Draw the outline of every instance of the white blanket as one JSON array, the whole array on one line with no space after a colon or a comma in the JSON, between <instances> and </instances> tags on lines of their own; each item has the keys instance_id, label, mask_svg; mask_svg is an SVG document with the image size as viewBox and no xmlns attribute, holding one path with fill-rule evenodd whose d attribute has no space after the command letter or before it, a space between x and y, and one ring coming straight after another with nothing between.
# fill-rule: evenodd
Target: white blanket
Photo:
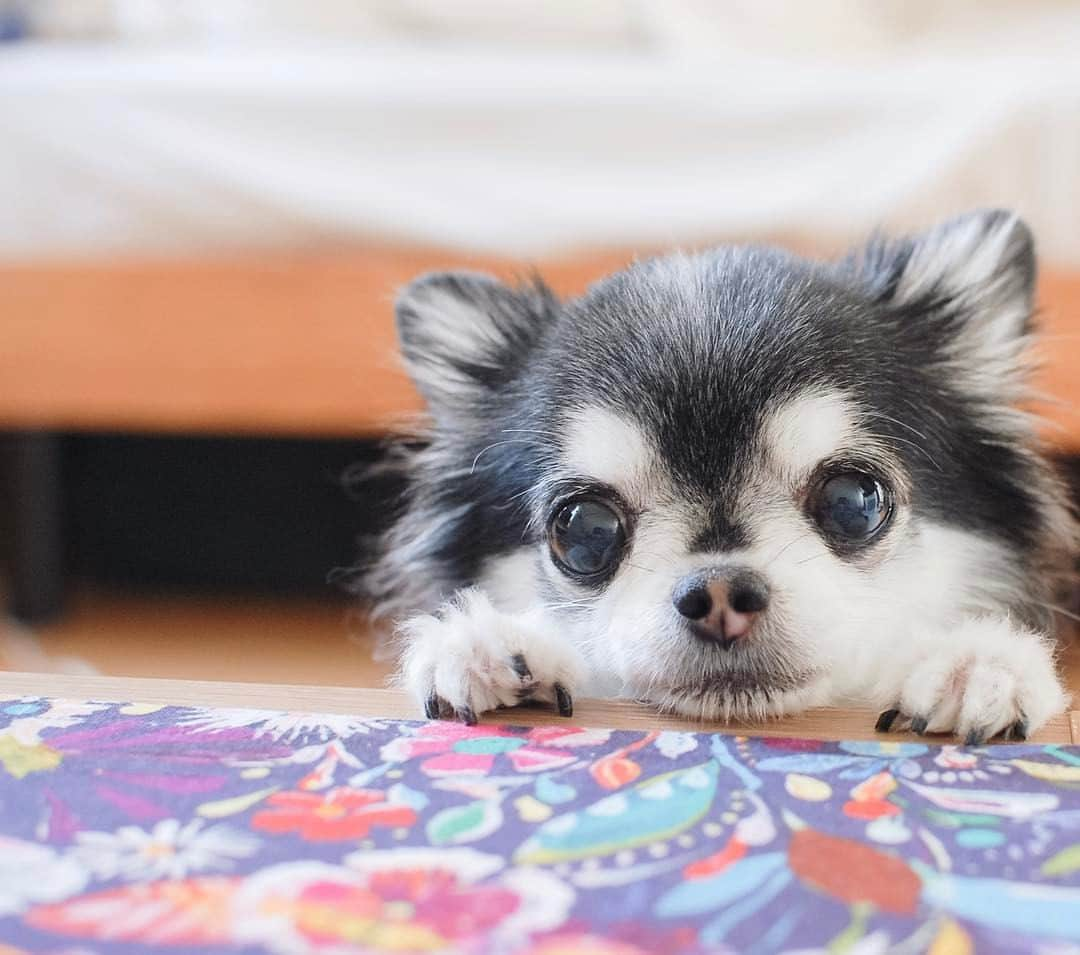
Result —
<instances>
[{"instance_id":1,"label":"white blanket","mask_svg":"<svg viewBox=\"0 0 1080 955\"><path fill-rule=\"evenodd\" d=\"M262 38L258 44L19 44L0 50L0 255L6 259L302 246L360 240L418 242L467 250L538 257L588 246L646 247L778 235L840 243L878 225L907 227L977 204L1014 205L1034 223L1048 259L1080 266L1080 8L1050 5L1025 30L991 31L973 45L850 46L834 59L797 50L781 57L709 37L707 42L513 45L458 38L444 43L350 37L337 43Z\"/></svg>"}]
</instances>

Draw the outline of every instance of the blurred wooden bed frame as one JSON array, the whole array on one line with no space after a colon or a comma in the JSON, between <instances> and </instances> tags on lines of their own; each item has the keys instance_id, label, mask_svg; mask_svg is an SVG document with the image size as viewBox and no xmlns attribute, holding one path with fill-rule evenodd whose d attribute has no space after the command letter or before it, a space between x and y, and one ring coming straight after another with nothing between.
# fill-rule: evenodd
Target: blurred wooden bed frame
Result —
<instances>
[{"instance_id":1,"label":"blurred wooden bed frame","mask_svg":"<svg viewBox=\"0 0 1080 955\"><path fill-rule=\"evenodd\" d=\"M20 504L13 529L13 610L27 620L47 615L58 605L62 555L59 513L58 432L83 430L363 437L383 434L420 404L396 360L391 303L394 289L423 271L446 268L482 269L510 278L533 267L516 262L430 249L379 246L329 252L279 253L197 260L9 265L0 268L0 432L8 434L11 481ZM1080 451L1080 274L1049 270L1042 276L1039 294L1045 332L1039 388L1056 402L1041 408L1049 421L1047 438L1065 453ZM558 293L572 294L633 257L626 251L573 255L534 264Z\"/></svg>"}]
</instances>

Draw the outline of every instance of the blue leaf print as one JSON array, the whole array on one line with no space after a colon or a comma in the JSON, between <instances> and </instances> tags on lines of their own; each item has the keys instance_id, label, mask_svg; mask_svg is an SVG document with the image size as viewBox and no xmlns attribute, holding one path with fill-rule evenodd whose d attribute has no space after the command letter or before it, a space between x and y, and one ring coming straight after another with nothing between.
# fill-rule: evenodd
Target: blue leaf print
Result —
<instances>
[{"instance_id":1,"label":"blue leaf print","mask_svg":"<svg viewBox=\"0 0 1080 955\"><path fill-rule=\"evenodd\" d=\"M729 932L746 919L751 917L775 898L786 888L792 879L792 874L785 868L774 874L755 891L748 894L731 906L701 930L700 937L705 944L715 944L721 942Z\"/></svg>"},{"instance_id":2,"label":"blue leaf print","mask_svg":"<svg viewBox=\"0 0 1080 955\"><path fill-rule=\"evenodd\" d=\"M786 870L786 855L781 852L770 852L744 858L714 876L682 882L661 896L655 907L656 916L663 918L674 918L690 916L712 911L727 905L754 891L775 875Z\"/></svg>"},{"instance_id":3,"label":"blue leaf print","mask_svg":"<svg viewBox=\"0 0 1080 955\"><path fill-rule=\"evenodd\" d=\"M1057 885L1039 885L993 878L965 877L940 873L917 861L912 861L913 866L924 880L923 897L929 904L979 924L1037 936L1046 935L1080 941L1080 902L1080 889ZM1067 912L1072 912L1074 917L1062 917Z\"/></svg>"},{"instance_id":4,"label":"blue leaf print","mask_svg":"<svg viewBox=\"0 0 1080 955\"><path fill-rule=\"evenodd\" d=\"M806 775L824 774L865 761L863 757L821 753L799 753L760 760L756 765L757 770L768 772L796 773Z\"/></svg>"},{"instance_id":5,"label":"blue leaf print","mask_svg":"<svg viewBox=\"0 0 1080 955\"><path fill-rule=\"evenodd\" d=\"M712 805L717 786L718 769L715 763L710 762L648 778L631 788L603 798L582 809L554 817L543 824L515 851L514 860L520 864L547 864L609 854L615 851L666 840L698 822Z\"/></svg>"},{"instance_id":6,"label":"blue leaf print","mask_svg":"<svg viewBox=\"0 0 1080 955\"><path fill-rule=\"evenodd\" d=\"M844 779L860 780L867 779L888 767L891 763L886 760L861 759L858 763L839 772L837 778Z\"/></svg>"}]
</instances>

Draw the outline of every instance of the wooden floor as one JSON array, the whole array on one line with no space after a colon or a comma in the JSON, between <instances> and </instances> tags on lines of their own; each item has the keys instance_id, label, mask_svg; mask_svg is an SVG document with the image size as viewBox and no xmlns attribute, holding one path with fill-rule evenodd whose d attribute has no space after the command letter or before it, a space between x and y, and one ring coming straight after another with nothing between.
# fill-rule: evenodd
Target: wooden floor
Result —
<instances>
[{"instance_id":1,"label":"wooden floor","mask_svg":"<svg viewBox=\"0 0 1080 955\"><path fill-rule=\"evenodd\" d=\"M75 595L66 613L58 622L28 631L0 618L0 669L43 671L198 680L382 687L390 667L375 660L375 640L364 620L342 602L312 600L145 596L84 591Z\"/></svg>"}]
</instances>

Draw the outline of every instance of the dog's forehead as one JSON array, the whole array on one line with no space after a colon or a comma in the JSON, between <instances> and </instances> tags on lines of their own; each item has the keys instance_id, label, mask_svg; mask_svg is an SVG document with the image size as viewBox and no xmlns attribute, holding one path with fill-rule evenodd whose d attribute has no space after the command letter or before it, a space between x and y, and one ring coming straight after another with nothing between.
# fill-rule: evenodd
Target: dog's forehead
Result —
<instances>
[{"instance_id":1,"label":"dog's forehead","mask_svg":"<svg viewBox=\"0 0 1080 955\"><path fill-rule=\"evenodd\" d=\"M659 492L665 492L679 484L687 484L686 476L673 467L667 453L673 439L656 431L648 417L634 416L630 410L594 405L573 408L564 421L561 464L566 474L611 486L634 503L646 503ZM792 484L799 482L823 461L852 446L859 438L860 408L845 393L812 386L761 411L751 445L741 457L751 460L752 473L730 477L724 489L728 498L745 479L759 479L765 470ZM689 482L700 490L710 491L704 474ZM718 457L725 451L718 447L715 452Z\"/></svg>"},{"instance_id":2,"label":"dog's forehead","mask_svg":"<svg viewBox=\"0 0 1080 955\"><path fill-rule=\"evenodd\" d=\"M849 440L860 414L856 397L860 365L846 328L858 327L854 298L829 279L780 254L729 249L722 254L666 259L638 266L601 284L582 302L559 346L559 394L574 396L575 410L568 420L576 466L600 480L613 471L623 475L660 468L669 473L676 484L702 492L710 502L728 496L761 469L763 448L785 473L803 472Z\"/></svg>"},{"instance_id":3,"label":"dog's forehead","mask_svg":"<svg viewBox=\"0 0 1080 955\"><path fill-rule=\"evenodd\" d=\"M573 408L565 421L563 448L563 465L568 473L615 487L628 496L636 496L658 465L654 441L639 422L612 409L596 405Z\"/></svg>"},{"instance_id":4,"label":"dog's forehead","mask_svg":"<svg viewBox=\"0 0 1080 955\"><path fill-rule=\"evenodd\" d=\"M771 463L781 474L793 480L813 470L819 463L856 444L860 437L861 408L851 396L841 391L815 387L809 388L778 404L764 415L761 430L761 447Z\"/></svg>"}]
</instances>

